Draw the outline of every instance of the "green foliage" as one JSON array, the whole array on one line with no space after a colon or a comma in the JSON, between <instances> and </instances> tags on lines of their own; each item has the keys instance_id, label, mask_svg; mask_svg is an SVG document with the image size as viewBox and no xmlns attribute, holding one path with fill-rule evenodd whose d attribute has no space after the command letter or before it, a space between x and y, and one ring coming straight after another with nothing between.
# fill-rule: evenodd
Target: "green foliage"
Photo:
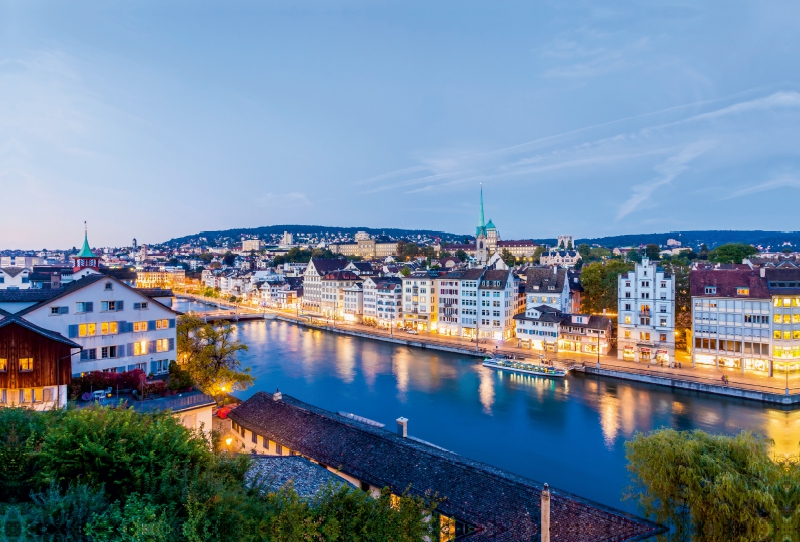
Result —
<instances>
[{"instance_id":1,"label":"green foliage","mask_svg":"<svg viewBox=\"0 0 800 542\"><path fill-rule=\"evenodd\" d=\"M534 251L533 258L533 262L538 264L541 258L542 254L548 250L547 246L545 245L538 245Z\"/></svg>"},{"instance_id":2,"label":"green foliage","mask_svg":"<svg viewBox=\"0 0 800 542\"><path fill-rule=\"evenodd\" d=\"M227 251L225 255L223 256L222 260L225 266L233 266L234 262L235 262L236 256L231 251Z\"/></svg>"},{"instance_id":3,"label":"green foliage","mask_svg":"<svg viewBox=\"0 0 800 542\"><path fill-rule=\"evenodd\" d=\"M0 502L0 535L59 537L63 540L150 542L295 541L368 542L383 540L411 542L434 536L434 523L425 519L436 507L435 499L404 496L392 498L386 490L377 500L354 488L328 488L312 500L303 500L289 487L267 492L262 480L244 481L251 462L248 456L221 454L205 437L187 429L168 412L139 414L131 410L96 406L78 410L38 412L12 408L0 409L0 426L3 430L0 451L3 458L18 457L26 468L10 468L4 461L0 466L3 481L17 481L13 496L4 482L2 500L14 499L14 504ZM21 448L14 443L23 441L31 445ZM13 432L18 440L6 438Z\"/></svg>"},{"instance_id":4,"label":"green foliage","mask_svg":"<svg viewBox=\"0 0 800 542\"><path fill-rule=\"evenodd\" d=\"M462 249L458 249L455 253L455 257L462 261L462 262L467 261L468 257L468 254Z\"/></svg>"},{"instance_id":5,"label":"green foliage","mask_svg":"<svg viewBox=\"0 0 800 542\"><path fill-rule=\"evenodd\" d=\"M735 436L711 435L702 431L681 432L670 429L662 429L646 435L638 434L626 444L626 454L634 482L626 497L637 501L644 512L660 523L670 526L672 530L665 538L672 541L694 541L699 542L793 540L800 526L800 471L796 457L777 460L770 457L767 441L745 432Z\"/></svg>"},{"instance_id":6,"label":"green foliage","mask_svg":"<svg viewBox=\"0 0 800 542\"><path fill-rule=\"evenodd\" d=\"M583 243L577 246L577 251L580 255L583 261L588 263L589 258L590 256L591 248L587 243Z\"/></svg>"},{"instance_id":7,"label":"green foliage","mask_svg":"<svg viewBox=\"0 0 800 542\"><path fill-rule=\"evenodd\" d=\"M581 273L581 282L584 289L581 309L583 313L600 314L605 309L612 312L616 312L617 304L618 276L633 269L632 264L617 260L609 260L605 262L595 262L583 266Z\"/></svg>"},{"instance_id":8,"label":"green foliage","mask_svg":"<svg viewBox=\"0 0 800 542\"><path fill-rule=\"evenodd\" d=\"M507 249L503 249L501 255L502 260L510 267L512 267L517 264L516 257Z\"/></svg>"},{"instance_id":9,"label":"green foliage","mask_svg":"<svg viewBox=\"0 0 800 542\"><path fill-rule=\"evenodd\" d=\"M645 255L652 261L656 261L660 259L660 249L659 245L655 244L648 244L645 248Z\"/></svg>"},{"instance_id":10,"label":"green foliage","mask_svg":"<svg viewBox=\"0 0 800 542\"><path fill-rule=\"evenodd\" d=\"M630 249L627 254L626 257L628 261L637 263L641 263L642 259L642 257L640 253L636 250L634 249Z\"/></svg>"},{"instance_id":11,"label":"green foliage","mask_svg":"<svg viewBox=\"0 0 800 542\"><path fill-rule=\"evenodd\" d=\"M399 273L405 277L410 275L411 274L411 270L408 266L404 266Z\"/></svg>"},{"instance_id":12,"label":"green foliage","mask_svg":"<svg viewBox=\"0 0 800 542\"><path fill-rule=\"evenodd\" d=\"M758 253L757 249L751 245L740 243L728 243L717 247L708 253L708 261L716 263L728 263L741 264L743 259L748 258Z\"/></svg>"},{"instance_id":13,"label":"green foliage","mask_svg":"<svg viewBox=\"0 0 800 542\"><path fill-rule=\"evenodd\" d=\"M233 338L235 327L226 321L207 323L196 317L189 315L184 315L179 318L176 332L178 357L181 367L186 370L197 385L207 393L218 396L231 391L245 389L254 383L254 378L250 373L250 367L242 368L237 356L239 352L248 351L247 345Z\"/></svg>"}]
</instances>

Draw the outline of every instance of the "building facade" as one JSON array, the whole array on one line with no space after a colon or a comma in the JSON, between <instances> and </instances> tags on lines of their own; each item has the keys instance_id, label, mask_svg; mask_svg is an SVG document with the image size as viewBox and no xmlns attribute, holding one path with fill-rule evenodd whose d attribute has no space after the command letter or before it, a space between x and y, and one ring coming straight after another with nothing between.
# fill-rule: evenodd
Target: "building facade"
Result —
<instances>
[{"instance_id":1,"label":"building facade","mask_svg":"<svg viewBox=\"0 0 800 542\"><path fill-rule=\"evenodd\" d=\"M355 283L350 286L344 288L344 306L342 311L344 320L350 322L361 323L363 316L363 283Z\"/></svg>"},{"instance_id":2,"label":"building facade","mask_svg":"<svg viewBox=\"0 0 800 542\"><path fill-rule=\"evenodd\" d=\"M0 289L24 289L31 288L32 286L30 278L31 272L29 268L25 267L0 267Z\"/></svg>"},{"instance_id":3,"label":"building facade","mask_svg":"<svg viewBox=\"0 0 800 542\"><path fill-rule=\"evenodd\" d=\"M647 258L643 258L641 263L637 263L634 270L618 277L618 358L645 363L674 364L675 344L675 287L674 278Z\"/></svg>"},{"instance_id":4,"label":"building facade","mask_svg":"<svg viewBox=\"0 0 800 542\"><path fill-rule=\"evenodd\" d=\"M403 294L402 279L395 277L365 277L363 284L363 317L364 321L375 324L381 327L387 327L400 325L402 321L402 298Z\"/></svg>"},{"instance_id":5,"label":"building facade","mask_svg":"<svg viewBox=\"0 0 800 542\"><path fill-rule=\"evenodd\" d=\"M376 239L371 238L366 232L360 231L355 236L356 242L331 244L328 248L335 254L340 254L344 256L358 256L367 259L381 259L390 256L397 256L398 244L397 242L384 237L380 237Z\"/></svg>"},{"instance_id":6,"label":"building facade","mask_svg":"<svg viewBox=\"0 0 800 542\"><path fill-rule=\"evenodd\" d=\"M579 314L567 314L549 305L541 305L533 307L528 307L524 313L516 316L516 334L519 346L542 352L593 354L605 355L609 353L612 324L610 318L603 316Z\"/></svg>"},{"instance_id":7,"label":"building facade","mask_svg":"<svg viewBox=\"0 0 800 542\"><path fill-rule=\"evenodd\" d=\"M320 311L326 318L341 319L344 313L344 306L345 290L362 281L358 276L351 272L342 270L338 270L329 273L321 278L321 285Z\"/></svg>"},{"instance_id":8,"label":"building facade","mask_svg":"<svg viewBox=\"0 0 800 542\"><path fill-rule=\"evenodd\" d=\"M402 319L403 327L424 331L435 331L437 327L437 295L435 280L438 274L420 270L402 278L403 297L402 312Z\"/></svg>"},{"instance_id":9,"label":"building facade","mask_svg":"<svg viewBox=\"0 0 800 542\"><path fill-rule=\"evenodd\" d=\"M341 259L318 259L312 258L304 271L303 291L304 291L302 300L303 308L310 311L321 311L322 277L329 273L343 269L348 264L347 260Z\"/></svg>"}]
</instances>

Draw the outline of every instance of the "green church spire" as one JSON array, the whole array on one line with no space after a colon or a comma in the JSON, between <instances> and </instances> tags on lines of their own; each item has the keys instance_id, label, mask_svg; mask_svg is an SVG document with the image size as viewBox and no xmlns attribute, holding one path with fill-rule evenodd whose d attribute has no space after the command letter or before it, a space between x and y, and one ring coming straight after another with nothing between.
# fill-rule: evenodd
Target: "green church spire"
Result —
<instances>
[{"instance_id":1,"label":"green church spire","mask_svg":"<svg viewBox=\"0 0 800 542\"><path fill-rule=\"evenodd\" d=\"M88 240L88 230L85 222L85 236L83 246L81 250L75 257L78 258L98 258L92 251L89 245Z\"/></svg>"}]
</instances>

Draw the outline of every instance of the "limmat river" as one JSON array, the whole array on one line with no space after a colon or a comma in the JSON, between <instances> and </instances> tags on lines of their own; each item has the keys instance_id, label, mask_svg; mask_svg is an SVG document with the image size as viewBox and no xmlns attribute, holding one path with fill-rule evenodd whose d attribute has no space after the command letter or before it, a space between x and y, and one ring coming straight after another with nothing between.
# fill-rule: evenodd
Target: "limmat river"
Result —
<instances>
[{"instance_id":1,"label":"limmat river","mask_svg":"<svg viewBox=\"0 0 800 542\"><path fill-rule=\"evenodd\" d=\"M386 424L387 429L394 430L397 417L409 418L409 434L469 457L614 507L637 513L634 503L620 501L629 478L626 468L624 442L638 431L648 431L666 426L682 430L697 428L716 433L736 433L744 429L773 438L775 454L797 453L800 444L800 410L789 411L759 403L580 374L561 379L525 376L484 368L477 358L413 348L304 328L290 323L272 320L238 323L238 338L250 346L241 358L257 379L253 388L235 394L244 400L258 391L273 392L277 390L331 411L346 411ZM178 300L177 310L202 310L203 305Z\"/></svg>"}]
</instances>

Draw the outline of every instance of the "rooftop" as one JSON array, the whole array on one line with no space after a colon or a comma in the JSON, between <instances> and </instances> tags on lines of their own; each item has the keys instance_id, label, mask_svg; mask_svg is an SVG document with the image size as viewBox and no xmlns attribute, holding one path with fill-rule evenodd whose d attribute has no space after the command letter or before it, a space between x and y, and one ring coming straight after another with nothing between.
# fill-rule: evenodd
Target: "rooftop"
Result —
<instances>
[{"instance_id":1,"label":"rooftop","mask_svg":"<svg viewBox=\"0 0 800 542\"><path fill-rule=\"evenodd\" d=\"M419 441L312 406L285 394L278 400L263 392L258 392L230 413L229 417L240 426L277 442L305 456L379 488L387 487L399 494L407 490L421 496L431 489L444 499L438 507L442 513L474 526L476 531L468 537L470 541L525 542L539 540L541 484ZM561 542L619 542L642 539L661 532L658 526L632 516L557 490L551 490L551 537Z\"/></svg>"},{"instance_id":2,"label":"rooftop","mask_svg":"<svg viewBox=\"0 0 800 542\"><path fill-rule=\"evenodd\" d=\"M256 478L263 482L267 491L276 491L289 484L303 499L311 499L328 486L353 488L340 477L320 466L300 456L275 456L253 455L251 467L246 476L248 482Z\"/></svg>"}]
</instances>

